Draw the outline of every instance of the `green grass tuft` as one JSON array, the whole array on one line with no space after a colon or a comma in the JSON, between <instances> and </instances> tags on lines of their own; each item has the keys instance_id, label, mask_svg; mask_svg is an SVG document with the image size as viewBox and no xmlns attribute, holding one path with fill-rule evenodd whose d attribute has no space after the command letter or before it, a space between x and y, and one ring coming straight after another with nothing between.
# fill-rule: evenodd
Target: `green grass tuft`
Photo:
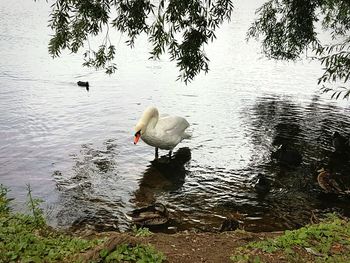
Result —
<instances>
[{"instance_id":1,"label":"green grass tuft","mask_svg":"<svg viewBox=\"0 0 350 263\"><path fill-rule=\"evenodd\" d=\"M308 225L299 229L291 231L287 230L283 235L263 241L256 242L252 242L245 246L236 249L234 255L230 258L234 262L255 262L257 259L255 254L268 255L277 254L289 262L306 262L310 260L322 262L350 262L350 222L346 220L338 218L335 214L330 214L324 221L318 224ZM263 262L260 257L257 262Z\"/></svg>"},{"instance_id":2,"label":"green grass tuft","mask_svg":"<svg viewBox=\"0 0 350 263\"><path fill-rule=\"evenodd\" d=\"M71 255L85 250L95 245L98 241L90 241L62 234L52 230L46 225L43 215L38 205L41 202L32 198L30 186L28 195L30 204L29 207L34 215L12 213L10 207L10 200L7 196L8 191L4 186L0 185L0 262L52 262L56 261L61 262L67 259Z\"/></svg>"},{"instance_id":3,"label":"green grass tuft","mask_svg":"<svg viewBox=\"0 0 350 263\"><path fill-rule=\"evenodd\" d=\"M166 260L164 254L156 250L150 245L141 245L143 244L133 246L127 244L123 244L118 246L112 251L108 253L107 249L100 252L101 262L109 263L110 262L128 262L149 263L160 263Z\"/></svg>"},{"instance_id":4,"label":"green grass tuft","mask_svg":"<svg viewBox=\"0 0 350 263\"><path fill-rule=\"evenodd\" d=\"M91 240L87 240L75 237L55 231L46 225L42 211L39 206L42 201L32 197L32 190L28 184L28 207L31 214L27 214L13 213L10 208L11 199L7 197L8 191L4 186L0 184L0 263L7 262L83 262L83 258L79 258L79 253L83 252L103 242L99 239ZM138 245L132 246L127 244L123 244L116 247L113 251L109 252L105 249L101 250L98 262L120 262L159 263L165 260L163 253L156 251L151 245ZM148 236L152 234L147 228L135 229L135 236Z\"/></svg>"},{"instance_id":5,"label":"green grass tuft","mask_svg":"<svg viewBox=\"0 0 350 263\"><path fill-rule=\"evenodd\" d=\"M138 227L134 225L132 228L132 232L136 235L134 236L141 237L147 237L152 235L153 234L148 228L144 227L139 227L138 229Z\"/></svg>"}]
</instances>

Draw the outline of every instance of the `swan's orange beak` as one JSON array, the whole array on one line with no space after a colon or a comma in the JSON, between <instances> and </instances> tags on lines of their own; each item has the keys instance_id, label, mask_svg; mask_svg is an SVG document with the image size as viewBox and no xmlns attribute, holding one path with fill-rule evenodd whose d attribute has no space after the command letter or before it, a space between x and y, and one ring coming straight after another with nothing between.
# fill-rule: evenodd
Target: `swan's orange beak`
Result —
<instances>
[{"instance_id":1,"label":"swan's orange beak","mask_svg":"<svg viewBox=\"0 0 350 263\"><path fill-rule=\"evenodd\" d=\"M141 136L140 132L139 132L135 134L134 141L135 146L138 142Z\"/></svg>"}]
</instances>

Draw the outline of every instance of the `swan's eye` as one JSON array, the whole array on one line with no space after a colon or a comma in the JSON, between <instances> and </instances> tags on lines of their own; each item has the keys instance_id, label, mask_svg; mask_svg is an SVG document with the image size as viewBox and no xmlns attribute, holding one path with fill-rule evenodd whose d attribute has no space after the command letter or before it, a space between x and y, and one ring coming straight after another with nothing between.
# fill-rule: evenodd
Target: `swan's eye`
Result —
<instances>
[{"instance_id":1,"label":"swan's eye","mask_svg":"<svg viewBox=\"0 0 350 263\"><path fill-rule=\"evenodd\" d=\"M135 133L135 137L139 135L141 135L141 130L139 130L139 131Z\"/></svg>"}]
</instances>

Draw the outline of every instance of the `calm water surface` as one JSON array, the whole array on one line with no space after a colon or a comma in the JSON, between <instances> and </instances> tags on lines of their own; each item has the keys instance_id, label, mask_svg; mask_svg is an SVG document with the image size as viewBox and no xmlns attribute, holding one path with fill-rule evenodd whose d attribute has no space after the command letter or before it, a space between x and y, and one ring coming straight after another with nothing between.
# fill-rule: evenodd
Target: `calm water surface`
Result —
<instances>
[{"instance_id":1,"label":"calm water surface","mask_svg":"<svg viewBox=\"0 0 350 263\"><path fill-rule=\"evenodd\" d=\"M126 230L130 224L123 214L135 208L157 201L166 204L171 214L171 224L181 229L198 229L211 231L218 227L224 218L239 211L244 227L249 230L277 230L296 227L309 222L311 211L317 209L340 209L349 211L350 205L346 199L324 197L316 183L316 171L333 150L330 141L332 132L350 133L349 102L335 102L319 94L316 81L321 72L320 64L301 61L290 64L265 60L256 42L245 43L245 33L254 17L254 11L261 3L252 0L237 4L231 23L218 30L218 40L205 49L211 60L209 74L200 76L188 86L175 80L179 71L165 56L161 61L148 61L149 46L145 37L140 37L133 51L124 45L125 38L117 34L113 35L118 54L118 72L113 76L81 67L82 56L63 54L62 58L53 60L48 56L47 47L50 31L47 26L49 8L45 1L35 2L22 0L0 2L0 176L0 182L11 189L11 196L16 198L14 208L23 209L26 196L26 184L30 183L36 196L45 200L44 208L52 225L65 227L73 225L80 227L90 225L99 230L112 229ZM144 109L151 104L157 106L161 112L185 116L191 125L192 139L181 143L176 150L182 149L173 163L154 162L154 149L142 143L133 146L133 128ZM303 153L304 163L298 168L284 168L271 161L270 154L281 143L285 143ZM255 193L253 183L258 173L263 173L273 181L271 192L262 197ZM77 80L88 80L91 86L89 92L75 85Z\"/></svg>"}]
</instances>

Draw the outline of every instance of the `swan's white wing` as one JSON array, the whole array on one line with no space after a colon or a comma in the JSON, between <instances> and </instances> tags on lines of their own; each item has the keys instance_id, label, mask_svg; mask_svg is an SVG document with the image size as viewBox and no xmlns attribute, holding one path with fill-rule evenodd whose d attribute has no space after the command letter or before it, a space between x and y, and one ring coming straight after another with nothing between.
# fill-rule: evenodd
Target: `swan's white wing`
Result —
<instances>
[{"instance_id":1,"label":"swan's white wing","mask_svg":"<svg viewBox=\"0 0 350 263\"><path fill-rule=\"evenodd\" d=\"M166 113L164 113L160 114L160 118L159 116L160 119L163 118L170 116L170 115Z\"/></svg>"},{"instance_id":2,"label":"swan's white wing","mask_svg":"<svg viewBox=\"0 0 350 263\"><path fill-rule=\"evenodd\" d=\"M159 119L156 128L170 135L176 135L182 137L185 130L189 125L189 124L186 119L176 116L167 116Z\"/></svg>"}]
</instances>

